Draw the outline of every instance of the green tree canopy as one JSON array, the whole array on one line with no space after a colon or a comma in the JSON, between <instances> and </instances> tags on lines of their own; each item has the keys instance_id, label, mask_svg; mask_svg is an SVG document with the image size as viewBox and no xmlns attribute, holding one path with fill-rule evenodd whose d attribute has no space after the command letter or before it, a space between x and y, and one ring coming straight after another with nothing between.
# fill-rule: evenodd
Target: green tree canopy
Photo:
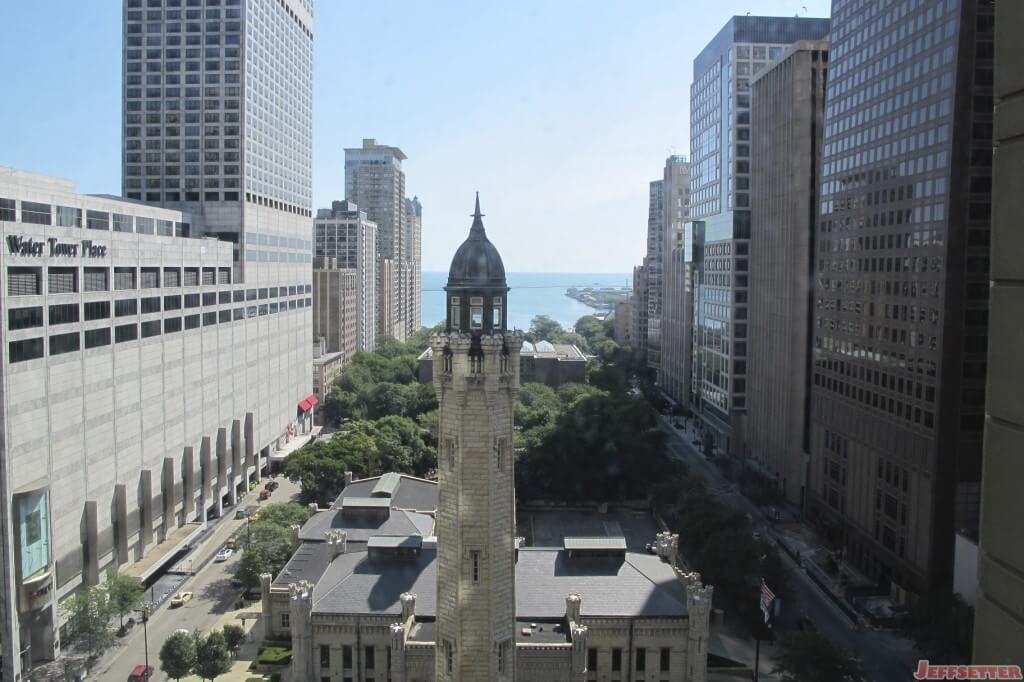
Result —
<instances>
[{"instance_id":1,"label":"green tree canopy","mask_svg":"<svg viewBox=\"0 0 1024 682\"><path fill-rule=\"evenodd\" d=\"M103 585L75 591L62 605L67 618L67 642L77 644L88 653L91 658L97 657L113 643L113 633L109 621L115 612L111 605L108 593Z\"/></svg>"},{"instance_id":2,"label":"green tree canopy","mask_svg":"<svg viewBox=\"0 0 1024 682\"><path fill-rule=\"evenodd\" d=\"M774 672L781 673L783 682L857 682L863 677L859 667L851 658L846 651L816 633L806 632L795 632L781 637L780 650Z\"/></svg>"},{"instance_id":3,"label":"green tree canopy","mask_svg":"<svg viewBox=\"0 0 1024 682\"><path fill-rule=\"evenodd\" d=\"M974 614L974 609L964 601L960 594L947 592L931 592L923 595L912 606L906 618L905 627L915 642L916 649L925 657L937 662L950 663L970 660L971 655Z\"/></svg>"},{"instance_id":4,"label":"green tree canopy","mask_svg":"<svg viewBox=\"0 0 1024 682\"><path fill-rule=\"evenodd\" d=\"M177 632L169 636L160 647L159 656L161 669L171 678L178 680L191 674L196 662L196 637L192 634Z\"/></svg>"},{"instance_id":5,"label":"green tree canopy","mask_svg":"<svg viewBox=\"0 0 1024 682\"><path fill-rule=\"evenodd\" d=\"M268 570L261 552L253 547L246 546L239 561L235 576L241 583L243 588L247 591L255 589L260 586L260 575Z\"/></svg>"},{"instance_id":6,"label":"green tree canopy","mask_svg":"<svg viewBox=\"0 0 1024 682\"><path fill-rule=\"evenodd\" d=\"M559 341L565 332L562 326L547 315L538 315L532 319L530 328L524 336L528 340L535 343L541 341L546 340L553 343Z\"/></svg>"},{"instance_id":7,"label":"green tree canopy","mask_svg":"<svg viewBox=\"0 0 1024 682\"><path fill-rule=\"evenodd\" d=\"M192 672L204 680L213 680L231 670L231 658L229 649L223 633L219 631L213 631L208 636L198 638L196 649L196 660Z\"/></svg>"},{"instance_id":8,"label":"green tree canopy","mask_svg":"<svg viewBox=\"0 0 1024 682\"><path fill-rule=\"evenodd\" d=\"M120 623L123 628L125 615L126 615L142 606L144 594L144 588L138 579L122 574L110 573L107 578L106 587L112 612L120 616Z\"/></svg>"},{"instance_id":9,"label":"green tree canopy","mask_svg":"<svg viewBox=\"0 0 1024 682\"><path fill-rule=\"evenodd\" d=\"M241 626L233 624L228 624L223 627L223 635L229 652L233 657L244 643L247 638L246 632Z\"/></svg>"}]
</instances>

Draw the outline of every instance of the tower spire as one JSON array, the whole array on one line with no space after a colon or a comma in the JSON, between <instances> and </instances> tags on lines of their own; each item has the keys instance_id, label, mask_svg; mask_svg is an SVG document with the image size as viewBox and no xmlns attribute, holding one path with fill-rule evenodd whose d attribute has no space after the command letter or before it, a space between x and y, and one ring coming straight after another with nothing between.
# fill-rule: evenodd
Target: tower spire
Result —
<instances>
[{"instance_id":1,"label":"tower spire","mask_svg":"<svg viewBox=\"0 0 1024 682\"><path fill-rule=\"evenodd\" d=\"M482 220L483 214L481 212L479 198L479 191L476 192L475 209L473 216L474 220L471 227L470 236L474 236L486 238L486 234L484 228Z\"/></svg>"}]
</instances>

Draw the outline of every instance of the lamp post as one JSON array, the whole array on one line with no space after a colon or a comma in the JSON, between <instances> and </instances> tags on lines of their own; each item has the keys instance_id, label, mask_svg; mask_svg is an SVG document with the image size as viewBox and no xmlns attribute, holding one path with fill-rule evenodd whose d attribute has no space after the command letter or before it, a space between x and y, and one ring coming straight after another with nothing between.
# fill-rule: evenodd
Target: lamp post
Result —
<instances>
[{"instance_id":1,"label":"lamp post","mask_svg":"<svg viewBox=\"0 0 1024 682\"><path fill-rule=\"evenodd\" d=\"M149 674L148 645L148 628L149 606L145 605L141 610L141 614L144 631L144 641L145 663L147 677Z\"/></svg>"}]
</instances>

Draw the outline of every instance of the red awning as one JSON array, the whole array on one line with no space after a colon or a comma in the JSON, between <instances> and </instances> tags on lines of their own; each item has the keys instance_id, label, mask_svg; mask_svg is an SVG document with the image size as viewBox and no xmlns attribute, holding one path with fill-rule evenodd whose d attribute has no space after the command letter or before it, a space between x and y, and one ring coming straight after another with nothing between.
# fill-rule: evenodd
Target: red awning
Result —
<instances>
[{"instance_id":1,"label":"red awning","mask_svg":"<svg viewBox=\"0 0 1024 682\"><path fill-rule=\"evenodd\" d=\"M309 411L312 406L308 400L309 399L305 399L298 403L298 407L300 411L305 412Z\"/></svg>"},{"instance_id":2,"label":"red awning","mask_svg":"<svg viewBox=\"0 0 1024 682\"><path fill-rule=\"evenodd\" d=\"M307 400L311 406L315 406L320 403L316 395L311 394L306 398L306 402Z\"/></svg>"}]
</instances>

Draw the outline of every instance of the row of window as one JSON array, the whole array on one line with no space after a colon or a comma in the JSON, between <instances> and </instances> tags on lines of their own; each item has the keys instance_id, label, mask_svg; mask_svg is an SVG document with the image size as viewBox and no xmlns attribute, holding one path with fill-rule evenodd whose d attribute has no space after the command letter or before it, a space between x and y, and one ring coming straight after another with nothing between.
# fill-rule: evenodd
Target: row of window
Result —
<instances>
[{"instance_id":1,"label":"row of window","mask_svg":"<svg viewBox=\"0 0 1024 682\"><path fill-rule=\"evenodd\" d=\"M229 322L312 306L312 300L307 298L288 301L287 303L252 306L169 318L119 325L114 327L114 343L119 343L166 334ZM111 341L110 327L49 335L49 355L54 356L84 349L88 349L109 345ZM42 358L44 354L44 337L9 342L9 362L13 363ZM65 319L55 324L77 321L78 309L73 306L75 320ZM51 306L50 315L54 314L53 308L61 306ZM40 325L42 312L38 309Z\"/></svg>"},{"instance_id":2,"label":"row of window","mask_svg":"<svg viewBox=\"0 0 1024 682\"><path fill-rule=\"evenodd\" d=\"M191 226L187 222L167 220L87 209L20 200L20 222L30 224L51 225L65 227L83 227L83 213L86 228L97 230L184 237L190 236ZM18 222L18 200L0 198L0 221Z\"/></svg>"},{"instance_id":3,"label":"row of window","mask_svg":"<svg viewBox=\"0 0 1024 682\"><path fill-rule=\"evenodd\" d=\"M648 649L642 648L637 648L634 653L634 669L638 672L645 672L647 668ZM598 661L598 648L588 648L587 670L596 680L596 675L599 670ZM671 654L671 649L663 646L659 651L659 672L670 672ZM623 649L614 647L611 651L611 671L616 672L622 670Z\"/></svg>"}]
</instances>

